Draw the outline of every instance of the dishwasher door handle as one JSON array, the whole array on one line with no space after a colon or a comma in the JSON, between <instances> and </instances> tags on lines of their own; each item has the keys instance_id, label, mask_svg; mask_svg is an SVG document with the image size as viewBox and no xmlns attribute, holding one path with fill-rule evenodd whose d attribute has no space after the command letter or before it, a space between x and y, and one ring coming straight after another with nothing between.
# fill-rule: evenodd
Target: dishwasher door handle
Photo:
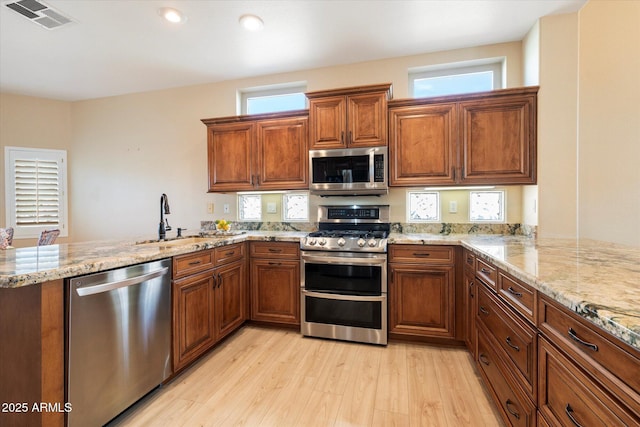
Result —
<instances>
[{"instance_id":1,"label":"dishwasher door handle","mask_svg":"<svg viewBox=\"0 0 640 427\"><path fill-rule=\"evenodd\" d=\"M164 267L158 270L138 276L121 280L109 282L97 285L77 288L76 291L79 296L87 296L102 293L121 288L139 284L152 279L165 275L169 271L168 267Z\"/></svg>"}]
</instances>

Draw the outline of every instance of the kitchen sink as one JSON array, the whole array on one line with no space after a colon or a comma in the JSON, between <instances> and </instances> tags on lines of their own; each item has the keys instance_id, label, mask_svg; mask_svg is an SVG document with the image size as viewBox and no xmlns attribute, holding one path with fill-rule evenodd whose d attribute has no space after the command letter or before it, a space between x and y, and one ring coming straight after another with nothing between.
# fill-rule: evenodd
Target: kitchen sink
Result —
<instances>
[{"instance_id":1,"label":"kitchen sink","mask_svg":"<svg viewBox=\"0 0 640 427\"><path fill-rule=\"evenodd\" d=\"M217 237L195 237L188 237L170 240L160 241L144 241L136 242L136 245L152 246L154 247L165 248L184 245L190 245L195 244L202 243L216 239Z\"/></svg>"}]
</instances>

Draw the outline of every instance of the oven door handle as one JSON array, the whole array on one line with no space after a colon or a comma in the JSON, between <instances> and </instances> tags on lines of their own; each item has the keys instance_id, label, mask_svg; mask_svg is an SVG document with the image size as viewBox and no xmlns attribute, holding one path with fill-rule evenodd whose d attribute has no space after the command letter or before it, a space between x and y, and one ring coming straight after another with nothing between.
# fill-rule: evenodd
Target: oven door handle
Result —
<instances>
[{"instance_id":1,"label":"oven door handle","mask_svg":"<svg viewBox=\"0 0 640 427\"><path fill-rule=\"evenodd\" d=\"M369 257L364 258L350 257L315 256L306 255L301 258L304 263L327 264L355 265L374 266L381 266L386 265L386 257L375 258Z\"/></svg>"},{"instance_id":2,"label":"oven door handle","mask_svg":"<svg viewBox=\"0 0 640 427\"><path fill-rule=\"evenodd\" d=\"M386 297L385 295L379 296L368 296L346 295L330 293L317 292L302 290L303 296L315 297L317 298L337 300L353 301L362 302L375 302L384 301Z\"/></svg>"}]
</instances>

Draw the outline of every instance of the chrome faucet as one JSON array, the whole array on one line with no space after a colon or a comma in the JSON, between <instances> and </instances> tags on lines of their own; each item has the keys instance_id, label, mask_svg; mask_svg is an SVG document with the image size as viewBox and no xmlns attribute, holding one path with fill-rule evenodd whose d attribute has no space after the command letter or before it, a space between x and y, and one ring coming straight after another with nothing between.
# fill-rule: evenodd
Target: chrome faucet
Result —
<instances>
[{"instance_id":1,"label":"chrome faucet","mask_svg":"<svg viewBox=\"0 0 640 427\"><path fill-rule=\"evenodd\" d=\"M170 209L167 195L163 193L160 199L160 211L159 234L159 240L165 240L166 236L166 231L170 231L171 229L167 219L164 218L164 214L170 214Z\"/></svg>"}]
</instances>

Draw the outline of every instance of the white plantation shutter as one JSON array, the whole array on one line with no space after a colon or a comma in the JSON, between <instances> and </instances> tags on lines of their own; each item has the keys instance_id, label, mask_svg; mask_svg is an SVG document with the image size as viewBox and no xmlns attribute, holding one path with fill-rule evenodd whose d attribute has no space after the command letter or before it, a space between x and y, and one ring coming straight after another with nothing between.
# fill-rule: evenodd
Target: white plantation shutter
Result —
<instances>
[{"instance_id":1,"label":"white plantation shutter","mask_svg":"<svg viewBox=\"0 0 640 427\"><path fill-rule=\"evenodd\" d=\"M58 150L40 150L11 147L5 147L5 162L7 166L7 175L6 179L7 215L8 226L14 226L16 238L32 237L38 237L41 232L46 229L60 229L62 236L67 235L66 224L66 151Z\"/></svg>"}]
</instances>

